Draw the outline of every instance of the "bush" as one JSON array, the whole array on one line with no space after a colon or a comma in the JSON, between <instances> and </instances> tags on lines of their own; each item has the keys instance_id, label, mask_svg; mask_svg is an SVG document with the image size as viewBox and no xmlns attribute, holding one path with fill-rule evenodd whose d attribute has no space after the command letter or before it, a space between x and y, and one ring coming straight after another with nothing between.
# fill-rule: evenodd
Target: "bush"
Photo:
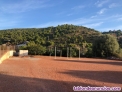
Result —
<instances>
[{"instance_id":1,"label":"bush","mask_svg":"<svg viewBox=\"0 0 122 92\"><path fill-rule=\"evenodd\" d=\"M122 59L122 49L120 49L122 48L118 49L116 53L114 53L114 55L117 59L118 58Z\"/></svg>"},{"instance_id":2,"label":"bush","mask_svg":"<svg viewBox=\"0 0 122 92\"><path fill-rule=\"evenodd\" d=\"M98 37L97 37L94 43L93 48L93 52L97 54L95 55L98 57L108 57L113 55L118 51L119 47L119 45L116 38L110 35L103 35Z\"/></svg>"},{"instance_id":3,"label":"bush","mask_svg":"<svg viewBox=\"0 0 122 92\"><path fill-rule=\"evenodd\" d=\"M35 45L33 46L28 46L27 49L29 50L29 54L34 55L41 55L45 54L46 50L46 48L40 45Z\"/></svg>"}]
</instances>

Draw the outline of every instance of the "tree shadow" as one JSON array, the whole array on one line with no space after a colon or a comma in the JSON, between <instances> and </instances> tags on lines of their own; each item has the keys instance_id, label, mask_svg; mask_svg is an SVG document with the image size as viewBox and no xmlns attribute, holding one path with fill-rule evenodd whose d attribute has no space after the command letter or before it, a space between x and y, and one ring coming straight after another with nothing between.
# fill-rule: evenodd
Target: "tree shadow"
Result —
<instances>
[{"instance_id":1,"label":"tree shadow","mask_svg":"<svg viewBox=\"0 0 122 92\"><path fill-rule=\"evenodd\" d=\"M66 72L59 72L61 73L70 75L75 77L87 79L96 80L98 81L111 83L122 84L122 72L116 71L86 71L74 70L70 70Z\"/></svg>"},{"instance_id":2,"label":"tree shadow","mask_svg":"<svg viewBox=\"0 0 122 92\"><path fill-rule=\"evenodd\" d=\"M72 62L85 63L91 63L95 64L93 63L98 64L102 64L115 65L122 66L122 61L89 61L77 60L68 60L64 59L66 60L62 59L54 59L57 61L63 61Z\"/></svg>"},{"instance_id":3,"label":"tree shadow","mask_svg":"<svg viewBox=\"0 0 122 92\"><path fill-rule=\"evenodd\" d=\"M78 82L66 81L61 81L46 79L33 78L25 77L13 76L2 74L0 74L0 92L74 92L73 90L73 86L89 86L94 87L99 85L93 85L85 83Z\"/></svg>"}]
</instances>

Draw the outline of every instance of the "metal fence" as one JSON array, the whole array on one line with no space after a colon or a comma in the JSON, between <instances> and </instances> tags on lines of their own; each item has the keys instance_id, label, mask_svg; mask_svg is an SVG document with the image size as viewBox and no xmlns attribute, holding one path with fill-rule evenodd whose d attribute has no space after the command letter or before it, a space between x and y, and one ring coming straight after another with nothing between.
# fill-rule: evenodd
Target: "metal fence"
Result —
<instances>
[{"instance_id":1,"label":"metal fence","mask_svg":"<svg viewBox=\"0 0 122 92\"><path fill-rule=\"evenodd\" d=\"M11 50L15 50L15 46L11 45L7 46L6 44L2 44L1 46L0 44L0 57L6 53L6 52Z\"/></svg>"}]
</instances>

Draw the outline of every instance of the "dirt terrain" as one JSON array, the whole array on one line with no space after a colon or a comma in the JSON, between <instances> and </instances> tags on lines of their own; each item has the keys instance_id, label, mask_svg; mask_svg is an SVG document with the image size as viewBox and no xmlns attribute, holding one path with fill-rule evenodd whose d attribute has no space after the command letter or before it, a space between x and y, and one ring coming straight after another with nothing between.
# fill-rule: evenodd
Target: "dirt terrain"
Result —
<instances>
[{"instance_id":1,"label":"dirt terrain","mask_svg":"<svg viewBox=\"0 0 122 92\"><path fill-rule=\"evenodd\" d=\"M0 65L0 92L74 92L73 90L73 86L89 86L93 87L98 86L96 87L106 86L110 87L115 86L113 87L119 86L117 87L122 87L122 61L109 60L103 59L83 58L80 59L80 60L77 58L65 58L59 57L55 59L53 58L55 57L38 56L35 56L33 57L12 57L6 60L1 64Z\"/></svg>"}]
</instances>

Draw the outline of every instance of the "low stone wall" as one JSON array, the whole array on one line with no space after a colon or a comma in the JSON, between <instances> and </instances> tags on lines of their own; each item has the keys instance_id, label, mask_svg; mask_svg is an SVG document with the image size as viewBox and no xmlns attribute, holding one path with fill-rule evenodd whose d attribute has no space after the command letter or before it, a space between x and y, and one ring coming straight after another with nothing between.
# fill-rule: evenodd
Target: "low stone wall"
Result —
<instances>
[{"instance_id":1,"label":"low stone wall","mask_svg":"<svg viewBox=\"0 0 122 92\"><path fill-rule=\"evenodd\" d=\"M0 64L5 60L12 56L13 56L13 52L15 51L12 50L10 51L8 51L3 54L0 58Z\"/></svg>"}]
</instances>

